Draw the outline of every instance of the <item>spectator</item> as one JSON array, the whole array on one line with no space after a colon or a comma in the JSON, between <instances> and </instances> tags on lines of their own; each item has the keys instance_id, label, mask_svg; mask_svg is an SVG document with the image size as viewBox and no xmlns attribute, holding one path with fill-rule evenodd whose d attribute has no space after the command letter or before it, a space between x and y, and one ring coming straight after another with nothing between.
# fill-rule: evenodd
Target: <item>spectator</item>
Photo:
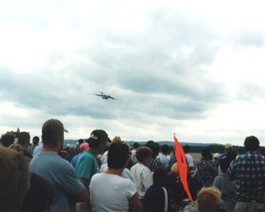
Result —
<instances>
[{"instance_id":1,"label":"spectator","mask_svg":"<svg viewBox=\"0 0 265 212\"><path fill-rule=\"evenodd\" d=\"M40 176L34 173L30 173L30 186L28 191L23 202L22 208L21 212L32 212L30 211L39 212L43 212L50 211L51 205L55 197L54 192L50 183Z\"/></svg>"},{"instance_id":2,"label":"spectator","mask_svg":"<svg viewBox=\"0 0 265 212\"><path fill-rule=\"evenodd\" d=\"M38 136L34 136L32 140L33 141L33 145L29 146L27 150L31 157L32 155L33 157L33 151L39 144L39 137Z\"/></svg>"},{"instance_id":3,"label":"spectator","mask_svg":"<svg viewBox=\"0 0 265 212\"><path fill-rule=\"evenodd\" d=\"M30 134L27 132L21 132L17 134L18 142L16 143L22 146L24 150L23 152L24 156L28 157L30 160L32 157L28 152L27 150L29 146L30 142Z\"/></svg>"},{"instance_id":4,"label":"spectator","mask_svg":"<svg viewBox=\"0 0 265 212\"><path fill-rule=\"evenodd\" d=\"M252 212L261 211L265 211L265 157L257 153L260 143L257 137L253 136L245 137L244 145L247 152L243 155L239 156L231 162L227 173L230 178L235 181L236 203L234 211L237 212L241 211Z\"/></svg>"},{"instance_id":5,"label":"spectator","mask_svg":"<svg viewBox=\"0 0 265 212\"><path fill-rule=\"evenodd\" d=\"M135 164L137 163L136 155L136 152L137 150L140 146L138 142L135 142L133 145L133 149L131 151L131 159L134 165Z\"/></svg>"},{"instance_id":6,"label":"spectator","mask_svg":"<svg viewBox=\"0 0 265 212\"><path fill-rule=\"evenodd\" d=\"M9 148L0 147L0 168L1 172L0 177L0 211L21 211L22 203L28 189L29 185L29 175L28 164L23 156L19 153L13 150L7 149Z\"/></svg>"},{"instance_id":7,"label":"spectator","mask_svg":"<svg viewBox=\"0 0 265 212\"><path fill-rule=\"evenodd\" d=\"M227 175L227 171L229 166L231 162L228 158L225 158L220 161L220 171L221 171L217 177L215 177L214 181L212 186L215 187L221 191L222 193L221 197L222 201L221 209L224 211L233 211L235 204L235 181L229 179Z\"/></svg>"},{"instance_id":8,"label":"spectator","mask_svg":"<svg viewBox=\"0 0 265 212\"><path fill-rule=\"evenodd\" d=\"M147 212L161 212L168 211L168 204L169 206L168 199L168 193L166 189L166 177L167 173L165 169L158 169L154 172L153 177L153 185L147 189L147 190L143 199L143 203L144 211Z\"/></svg>"},{"instance_id":9,"label":"spectator","mask_svg":"<svg viewBox=\"0 0 265 212\"><path fill-rule=\"evenodd\" d=\"M92 176L98 172L99 172L99 167L97 159L97 155L102 154L106 149L109 141L108 135L104 130L98 129L93 131L92 131L89 138L88 137L87 142L89 145L89 149L84 151L83 152L79 157L75 167L77 175L80 179L84 186L89 190L89 187ZM77 206L79 210L85 210L85 205L81 203Z\"/></svg>"},{"instance_id":10,"label":"spectator","mask_svg":"<svg viewBox=\"0 0 265 212\"><path fill-rule=\"evenodd\" d=\"M79 154L76 155L72 158L71 163L73 166L74 168L76 165L76 163L79 157L83 151L88 149L89 148L88 143L84 142L80 144L79 149Z\"/></svg>"},{"instance_id":11,"label":"spectator","mask_svg":"<svg viewBox=\"0 0 265 212\"><path fill-rule=\"evenodd\" d=\"M197 195L196 203L196 207L198 212L220 212L221 200L221 192L217 189L213 187L209 187L207 188L202 188Z\"/></svg>"},{"instance_id":12,"label":"spectator","mask_svg":"<svg viewBox=\"0 0 265 212\"><path fill-rule=\"evenodd\" d=\"M146 146L150 148L152 151L152 155L150 160L149 161L148 165L147 165L149 169L150 169L152 173L153 172L157 169L163 168L162 167L162 165L159 158L157 158L157 157L159 153L159 144L151 140L147 142Z\"/></svg>"},{"instance_id":13,"label":"spectator","mask_svg":"<svg viewBox=\"0 0 265 212\"><path fill-rule=\"evenodd\" d=\"M189 154L190 150L190 146L189 145L185 145L183 148L186 158L187 162L188 165L190 170L192 170L194 168L194 164L193 157Z\"/></svg>"},{"instance_id":14,"label":"spectator","mask_svg":"<svg viewBox=\"0 0 265 212\"><path fill-rule=\"evenodd\" d=\"M63 124L59 120L55 119L50 119L45 122L42 127L42 131L43 151L38 154L31 160L30 164L30 168L31 172L39 175L46 179L52 186L55 194L55 198L52 203L51 207L51 211L71 211L73 206L70 202L77 201L86 202L88 208L90 208L90 204L89 195L87 190L80 181L77 176L74 169L70 163L60 157L58 154L59 151L63 145L64 141L64 132L65 130Z\"/></svg>"},{"instance_id":15,"label":"spectator","mask_svg":"<svg viewBox=\"0 0 265 212\"><path fill-rule=\"evenodd\" d=\"M103 173L93 175L90 185L90 193L91 197L92 211L98 212L105 211L114 211L112 212L121 211L136 211L134 212L142 211L141 203L138 197L137 191L134 184L131 180L120 177L124 168L125 168L130 157L130 151L129 147L126 143L122 142L117 142L111 144L109 148L107 165L108 165L107 170Z\"/></svg>"},{"instance_id":16,"label":"spectator","mask_svg":"<svg viewBox=\"0 0 265 212\"><path fill-rule=\"evenodd\" d=\"M161 146L161 153L156 157L160 160L162 168L169 168L169 164L170 158L169 154L170 150L169 146L166 144L165 144Z\"/></svg>"},{"instance_id":17,"label":"spectator","mask_svg":"<svg viewBox=\"0 0 265 212\"><path fill-rule=\"evenodd\" d=\"M107 164L108 154L108 149L106 149L106 150L103 154L101 158L101 164L104 165L102 164ZM119 136L115 136L112 140L112 143L119 142L121 142L121 138Z\"/></svg>"},{"instance_id":18,"label":"spectator","mask_svg":"<svg viewBox=\"0 0 265 212\"><path fill-rule=\"evenodd\" d=\"M136 153L136 157L138 162L133 166L132 166L130 171L134 181L136 185L136 188L138 192L139 198L141 199L144 197L145 193L149 187L153 184L152 174L150 169L147 167L147 163L148 164L152 154L152 150L150 148L146 147L139 147Z\"/></svg>"},{"instance_id":19,"label":"spectator","mask_svg":"<svg viewBox=\"0 0 265 212\"><path fill-rule=\"evenodd\" d=\"M5 147L9 147L10 145L14 143L15 139L13 134L11 133L5 133L7 134L3 134L1 137L1 145Z\"/></svg>"},{"instance_id":20,"label":"spectator","mask_svg":"<svg viewBox=\"0 0 265 212\"><path fill-rule=\"evenodd\" d=\"M204 147L206 148L203 148L201 153L202 157L198 162L197 166L197 170L195 171L195 175L200 183L202 183L202 185L207 187L212 185L214 179L217 175L217 169L214 165L212 161L212 155L208 147Z\"/></svg>"}]
</instances>

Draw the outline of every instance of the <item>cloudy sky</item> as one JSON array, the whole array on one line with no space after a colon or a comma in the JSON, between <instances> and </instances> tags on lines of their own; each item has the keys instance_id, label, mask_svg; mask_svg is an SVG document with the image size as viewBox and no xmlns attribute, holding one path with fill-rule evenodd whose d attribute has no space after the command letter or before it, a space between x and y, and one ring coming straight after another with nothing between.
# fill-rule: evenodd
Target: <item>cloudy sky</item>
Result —
<instances>
[{"instance_id":1,"label":"cloudy sky","mask_svg":"<svg viewBox=\"0 0 265 212\"><path fill-rule=\"evenodd\" d=\"M264 23L265 17L263 1L199 1L140 0L128 1L48 0L44 1L26 0L0 0L0 134L13 130L29 131L32 136L41 134L41 127L44 121L50 118L59 118L70 132L64 138L69 139L87 138L92 130L98 128L106 129L110 137L119 136L126 140L145 141L151 139L156 141L167 140L171 142L174 132L181 142L228 143L242 145L245 137L249 135L256 135L264 147L265 143L265 27ZM114 96L117 100L105 100L93 94L101 92Z\"/></svg>"}]
</instances>

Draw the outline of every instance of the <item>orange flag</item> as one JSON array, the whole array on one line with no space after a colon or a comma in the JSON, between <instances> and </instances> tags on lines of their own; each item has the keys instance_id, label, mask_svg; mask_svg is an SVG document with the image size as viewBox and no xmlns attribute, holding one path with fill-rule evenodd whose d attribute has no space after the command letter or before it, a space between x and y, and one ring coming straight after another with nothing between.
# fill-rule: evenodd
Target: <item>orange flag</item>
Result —
<instances>
[{"instance_id":1,"label":"orange flag","mask_svg":"<svg viewBox=\"0 0 265 212\"><path fill-rule=\"evenodd\" d=\"M190 192L187 180L188 166L187 167L186 157L181 145L180 144L178 140L174 134L174 138L175 148L174 146L176 160L178 165L180 180L186 193L189 200L192 201L192 197Z\"/></svg>"}]
</instances>

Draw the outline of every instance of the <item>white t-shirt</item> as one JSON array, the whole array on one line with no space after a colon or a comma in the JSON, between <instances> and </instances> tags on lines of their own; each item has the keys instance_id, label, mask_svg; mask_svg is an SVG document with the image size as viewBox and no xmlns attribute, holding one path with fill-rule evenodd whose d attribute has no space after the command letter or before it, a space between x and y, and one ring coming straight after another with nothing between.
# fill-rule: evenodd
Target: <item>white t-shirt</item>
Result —
<instances>
[{"instance_id":1,"label":"white t-shirt","mask_svg":"<svg viewBox=\"0 0 265 212\"><path fill-rule=\"evenodd\" d=\"M161 153L156 157L159 158L161 163L164 169L165 168L169 167L170 156L165 155Z\"/></svg>"},{"instance_id":2,"label":"white t-shirt","mask_svg":"<svg viewBox=\"0 0 265 212\"><path fill-rule=\"evenodd\" d=\"M137 191L140 199L141 199L144 197L145 193L149 187L153 184L153 180L151 170L147 167L140 163L136 163L135 165L131 167L130 171L134 181L135 182Z\"/></svg>"},{"instance_id":3,"label":"white t-shirt","mask_svg":"<svg viewBox=\"0 0 265 212\"><path fill-rule=\"evenodd\" d=\"M122 177L129 179L133 182L133 178L132 177L129 169L128 168L124 168L122 172L121 178ZM101 173L105 172L108 168L107 164L102 164L100 168L100 173Z\"/></svg>"},{"instance_id":4,"label":"white t-shirt","mask_svg":"<svg viewBox=\"0 0 265 212\"><path fill-rule=\"evenodd\" d=\"M194 167L194 164L192 156L189 154L185 154L188 166L190 167Z\"/></svg>"},{"instance_id":5,"label":"white t-shirt","mask_svg":"<svg viewBox=\"0 0 265 212\"><path fill-rule=\"evenodd\" d=\"M117 175L102 173L93 175L91 180L90 187L90 199L92 207L92 212L100 212L104 211L109 212L119 212L129 211L129 200L137 191L134 184L131 180L121 177Z\"/></svg>"}]
</instances>

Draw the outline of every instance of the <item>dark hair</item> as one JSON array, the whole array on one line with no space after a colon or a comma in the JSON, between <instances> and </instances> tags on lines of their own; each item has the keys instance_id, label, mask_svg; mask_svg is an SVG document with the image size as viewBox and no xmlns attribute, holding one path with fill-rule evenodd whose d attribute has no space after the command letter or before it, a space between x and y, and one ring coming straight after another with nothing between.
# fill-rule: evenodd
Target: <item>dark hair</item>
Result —
<instances>
[{"instance_id":1,"label":"dark hair","mask_svg":"<svg viewBox=\"0 0 265 212\"><path fill-rule=\"evenodd\" d=\"M35 212L42 212L48 209L50 209L51 204L55 197L55 195L52 187L50 183L42 177L34 173L30 173L30 186L22 205L22 212L34 211Z\"/></svg>"},{"instance_id":2,"label":"dark hair","mask_svg":"<svg viewBox=\"0 0 265 212\"><path fill-rule=\"evenodd\" d=\"M166 179L167 171L165 169L161 168L157 169L156 169L153 174L153 185L157 186L161 186L162 187L166 185Z\"/></svg>"},{"instance_id":3,"label":"dark hair","mask_svg":"<svg viewBox=\"0 0 265 212\"><path fill-rule=\"evenodd\" d=\"M79 139L78 142L80 146L82 143L84 143L84 140L83 139Z\"/></svg>"},{"instance_id":4,"label":"dark hair","mask_svg":"<svg viewBox=\"0 0 265 212\"><path fill-rule=\"evenodd\" d=\"M20 132L20 134L19 132L17 136L18 138L18 144L25 145L23 144L28 144L30 141L30 136L29 132Z\"/></svg>"},{"instance_id":5,"label":"dark hair","mask_svg":"<svg viewBox=\"0 0 265 212\"><path fill-rule=\"evenodd\" d=\"M122 142L118 142L112 143L109 147L108 153L108 157L107 164L108 162L108 167L112 169L119 169L125 167L126 163L128 160L128 158L130 150L129 145L125 143L121 141Z\"/></svg>"},{"instance_id":6,"label":"dark hair","mask_svg":"<svg viewBox=\"0 0 265 212\"><path fill-rule=\"evenodd\" d=\"M146 146L150 148L152 150L153 154L152 153L153 157L156 157L159 153L159 144L151 140L147 142Z\"/></svg>"},{"instance_id":7,"label":"dark hair","mask_svg":"<svg viewBox=\"0 0 265 212\"><path fill-rule=\"evenodd\" d=\"M221 159L220 164L220 168L222 172L226 173L231 162L232 161L227 158L223 158L225 159Z\"/></svg>"},{"instance_id":8,"label":"dark hair","mask_svg":"<svg viewBox=\"0 0 265 212\"><path fill-rule=\"evenodd\" d=\"M212 160L212 155L210 151L209 147L204 147L201 152L201 154L203 158L208 160Z\"/></svg>"},{"instance_id":9,"label":"dark hair","mask_svg":"<svg viewBox=\"0 0 265 212\"><path fill-rule=\"evenodd\" d=\"M143 146L141 148L140 146L136 152L136 157L139 162L143 162L144 159L152 156L152 151L149 147Z\"/></svg>"},{"instance_id":10,"label":"dark hair","mask_svg":"<svg viewBox=\"0 0 265 212\"><path fill-rule=\"evenodd\" d=\"M190 146L189 145L185 145L183 148L185 153L189 153L190 149Z\"/></svg>"},{"instance_id":11,"label":"dark hair","mask_svg":"<svg viewBox=\"0 0 265 212\"><path fill-rule=\"evenodd\" d=\"M39 137L38 136L34 136L32 140L33 140L33 144L38 144L39 142Z\"/></svg>"},{"instance_id":12,"label":"dark hair","mask_svg":"<svg viewBox=\"0 0 265 212\"><path fill-rule=\"evenodd\" d=\"M1 142L3 146L8 147L12 144L13 144L15 139L13 134L9 133L7 133L1 136Z\"/></svg>"},{"instance_id":13,"label":"dark hair","mask_svg":"<svg viewBox=\"0 0 265 212\"><path fill-rule=\"evenodd\" d=\"M245 138L244 145L246 150L249 151L254 151L258 150L260 142L259 141L257 137L253 136L249 136Z\"/></svg>"},{"instance_id":14,"label":"dark hair","mask_svg":"<svg viewBox=\"0 0 265 212\"><path fill-rule=\"evenodd\" d=\"M169 153L170 148L169 147L167 144L165 144L161 146L161 150L163 154L165 154Z\"/></svg>"},{"instance_id":15,"label":"dark hair","mask_svg":"<svg viewBox=\"0 0 265 212\"><path fill-rule=\"evenodd\" d=\"M135 142L133 145L134 150L135 149L139 147L139 143Z\"/></svg>"}]
</instances>

